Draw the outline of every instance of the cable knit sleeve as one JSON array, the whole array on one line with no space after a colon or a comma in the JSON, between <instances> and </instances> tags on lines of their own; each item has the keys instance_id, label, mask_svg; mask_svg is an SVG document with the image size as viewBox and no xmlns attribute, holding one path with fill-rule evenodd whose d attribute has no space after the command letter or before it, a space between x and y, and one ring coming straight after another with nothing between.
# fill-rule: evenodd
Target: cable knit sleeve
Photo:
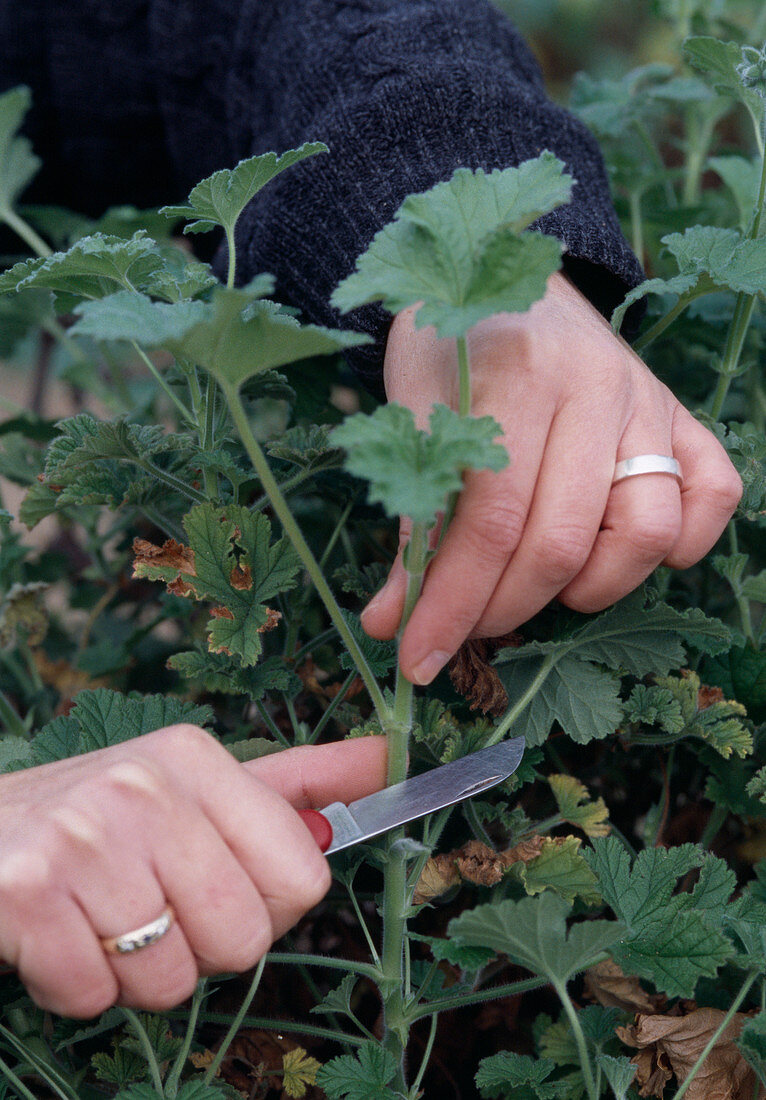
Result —
<instances>
[{"instance_id":1,"label":"cable knit sleeve","mask_svg":"<svg viewBox=\"0 0 766 1100\"><path fill-rule=\"evenodd\" d=\"M263 270L275 274L279 294L315 322L359 328L372 334L375 343L353 353L353 366L373 389L379 389L385 340L391 317L375 305L340 319L329 305L330 294L377 232L390 219L406 195L448 178L457 166L492 168L515 165L549 148L561 158L577 181L571 204L541 219L540 227L563 240L568 273L603 312L608 313L642 274L617 225L599 151L585 127L546 97L536 62L512 25L486 0L205 0L26 0L0 0L0 62L19 80L34 61L39 99L35 134L65 188L64 201L92 209L96 203L178 201L202 176L253 154L322 139L331 150L285 172L260 193L243 214L238 225L239 276L242 281Z\"/></svg>"},{"instance_id":2,"label":"cable knit sleeve","mask_svg":"<svg viewBox=\"0 0 766 1100\"><path fill-rule=\"evenodd\" d=\"M186 0L155 0L152 29L154 46L166 76L162 94L171 148L184 176L196 179L194 130L204 144L206 101L212 94L222 106L234 160L271 149L280 151L308 140L324 140L331 150L287 172L257 196L240 221L238 247L242 255L241 278L266 270L276 275L279 294L317 323L349 325L370 332L375 344L353 354L354 366L374 389L379 386L384 344L390 318L380 307L365 307L340 322L328 304L331 292L408 193L423 190L449 177L457 166L492 168L514 165L551 148L577 180L572 203L542 219L539 226L563 240L569 273L597 306L607 314L641 277L640 269L618 228L599 151L592 137L576 119L547 99L536 63L514 27L486 0L244 0L239 4L230 53L219 56L220 70L215 74L193 41L198 6Z\"/></svg>"}]
</instances>

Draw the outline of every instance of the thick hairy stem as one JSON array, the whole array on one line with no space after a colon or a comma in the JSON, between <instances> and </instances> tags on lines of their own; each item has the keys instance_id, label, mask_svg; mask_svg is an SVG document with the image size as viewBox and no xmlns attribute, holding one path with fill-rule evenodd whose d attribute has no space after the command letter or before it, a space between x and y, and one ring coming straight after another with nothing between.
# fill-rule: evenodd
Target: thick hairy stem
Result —
<instances>
[{"instance_id":1,"label":"thick hairy stem","mask_svg":"<svg viewBox=\"0 0 766 1100\"><path fill-rule=\"evenodd\" d=\"M388 705L359 645L342 615L341 610L315 558L290 510L260 446L253 435L237 389L232 386L224 386L224 391L234 423L256 473L285 532L310 576L323 603L357 668L364 682L383 728L388 729L392 720Z\"/></svg>"},{"instance_id":2,"label":"thick hairy stem","mask_svg":"<svg viewBox=\"0 0 766 1100\"><path fill-rule=\"evenodd\" d=\"M402 1093L406 1092L405 1055L409 1026L405 1011L404 948L406 934L407 890L407 857L398 844L404 837L404 828L399 828L389 833L387 858L384 872L383 935L380 989L383 1002L384 1034L383 1045L393 1056L397 1064L397 1075L393 1083L394 1089ZM392 726L387 730L388 748L388 785L403 782L407 773L407 750L412 721L412 685L397 666L397 675ZM398 635L400 640L421 591L426 565L428 545L427 530L424 524L414 524L405 558L408 580L404 609Z\"/></svg>"}]
</instances>

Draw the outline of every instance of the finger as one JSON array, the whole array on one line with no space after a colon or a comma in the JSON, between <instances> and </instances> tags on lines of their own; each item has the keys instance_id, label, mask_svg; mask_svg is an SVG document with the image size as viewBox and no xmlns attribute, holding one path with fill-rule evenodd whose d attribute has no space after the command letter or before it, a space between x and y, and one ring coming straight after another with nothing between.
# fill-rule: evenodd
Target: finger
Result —
<instances>
[{"instance_id":1,"label":"finger","mask_svg":"<svg viewBox=\"0 0 766 1100\"><path fill-rule=\"evenodd\" d=\"M520 399L518 423L525 425L522 445L516 446L513 439L504 438L512 458L512 465L497 473L474 471L467 473L453 520L436 557L429 568L420 597L404 632L400 649L400 665L406 677L416 684L428 684L469 634L481 616L509 559L521 540L532 499L548 431L554 412L552 404L530 410Z\"/></svg>"},{"instance_id":2,"label":"finger","mask_svg":"<svg viewBox=\"0 0 766 1100\"><path fill-rule=\"evenodd\" d=\"M678 405L673 423L673 451L681 465L683 480L681 495L682 519L681 532L664 563L675 568L686 568L698 561L714 546L734 512L742 494L742 481L723 447L711 432L704 428L683 406Z\"/></svg>"},{"instance_id":3,"label":"finger","mask_svg":"<svg viewBox=\"0 0 766 1100\"><path fill-rule=\"evenodd\" d=\"M679 486L675 478L666 474L647 474L628 478L612 485L599 534L588 559L576 577L560 594L561 602L581 612L594 612L612 604L637 588L665 558L678 539L681 529L681 510ZM660 434L657 423L652 429L632 423L623 437L617 457L618 461L639 454L672 454L669 420L666 432Z\"/></svg>"},{"instance_id":4,"label":"finger","mask_svg":"<svg viewBox=\"0 0 766 1100\"><path fill-rule=\"evenodd\" d=\"M403 564L401 548L392 566L385 584L361 612L361 624L366 633L375 639L388 640L394 637L399 626L403 612L407 585L407 574ZM400 547L406 543L411 525L403 522L400 531Z\"/></svg>"},{"instance_id":5,"label":"finger","mask_svg":"<svg viewBox=\"0 0 766 1100\"><path fill-rule=\"evenodd\" d=\"M5 960L15 967L34 1000L43 1008L60 1015L87 1019L98 1015L115 1002L119 991L118 984L91 926L76 902L60 889L56 868L58 861L40 852L19 851L5 854L0 863L0 949Z\"/></svg>"},{"instance_id":6,"label":"finger","mask_svg":"<svg viewBox=\"0 0 766 1100\"><path fill-rule=\"evenodd\" d=\"M521 541L492 595L487 607L471 633L481 636L498 636L509 632L543 608L578 574L587 560L597 537L609 492L621 425L615 421L594 433L589 426L590 409L570 403L554 419L542 461L533 501Z\"/></svg>"},{"instance_id":7,"label":"finger","mask_svg":"<svg viewBox=\"0 0 766 1100\"><path fill-rule=\"evenodd\" d=\"M52 812L51 817L66 839L66 874L71 895L83 911L99 940L110 939L138 929L159 917L172 897L168 897L158 878L154 861L155 849L173 841L172 829L190 829L190 810L172 796L157 770L138 760L122 760L107 766L92 789L87 811L68 805ZM198 968L180 919L175 920L166 934L156 944L126 955L108 954L108 962L119 984L120 1002L158 1011L174 1007L193 993L198 977Z\"/></svg>"},{"instance_id":8,"label":"finger","mask_svg":"<svg viewBox=\"0 0 766 1100\"><path fill-rule=\"evenodd\" d=\"M303 746L270 755L243 765L251 774L274 789L296 808L321 808L333 801L349 802L381 789L386 783L387 754L386 739L380 736L353 739L321 746Z\"/></svg>"}]
</instances>

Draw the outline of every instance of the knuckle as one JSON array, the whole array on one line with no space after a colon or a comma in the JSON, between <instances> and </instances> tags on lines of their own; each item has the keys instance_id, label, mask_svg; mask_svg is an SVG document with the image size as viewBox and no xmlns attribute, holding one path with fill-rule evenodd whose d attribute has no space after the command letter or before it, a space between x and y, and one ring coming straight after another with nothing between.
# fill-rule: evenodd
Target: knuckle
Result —
<instances>
[{"instance_id":1,"label":"knuckle","mask_svg":"<svg viewBox=\"0 0 766 1100\"><path fill-rule=\"evenodd\" d=\"M190 723L177 723L157 731L157 735L162 739L163 747L167 747L174 752L187 752L191 750L195 750L203 752L208 751L211 745L217 745L215 738L200 727Z\"/></svg>"},{"instance_id":2,"label":"knuckle","mask_svg":"<svg viewBox=\"0 0 766 1100\"><path fill-rule=\"evenodd\" d=\"M294 906L304 912L312 908L321 901L330 888L331 882L331 875L328 862L324 857L318 854L315 858L301 861L299 866L294 867L290 878L289 891L284 892Z\"/></svg>"},{"instance_id":3,"label":"knuckle","mask_svg":"<svg viewBox=\"0 0 766 1100\"><path fill-rule=\"evenodd\" d=\"M54 865L56 861L52 830L46 829L40 833L40 845L30 846L24 845L6 853L0 862L0 900L4 903L3 908L22 908L32 903L39 904L41 899L51 892L55 884Z\"/></svg>"},{"instance_id":4,"label":"knuckle","mask_svg":"<svg viewBox=\"0 0 766 1100\"><path fill-rule=\"evenodd\" d=\"M591 533L585 527L571 524L557 526L546 533L540 542L537 558L539 572L544 578L557 585L563 585L580 571L589 556L593 540Z\"/></svg>"},{"instance_id":5,"label":"knuckle","mask_svg":"<svg viewBox=\"0 0 766 1100\"><path fill-rule=\"evenodd\" d=\"M728 518L732 515L741 499L743 491L743 484L740 476L730 463L727 468L720 470L716 476L710 479L703 491L710 508L714 511Z\"/></svg>"},{"instance_id":6,"label":"knuckle","mask_svg":"<svg viewBox=\"0 0 766 1100\"><path fill-rule=\"evenodd\" d=\"M180 962L165 972L153 973L150 978L151 984L138 992L135 1000L138 1005L151 1011L167 1011L177 1006L189 998L194 992L199 976L196 966L190 956L185 962Z\"/></svg>"},{"instance_id":7,"label":"knuckle","mask_svg":"<svg viewBox=\"0 0 766 1100\"><path fill-rule=\"evenodd\" d=\"M158 798L163 792L164 782L161 771L153 764L144 758L129 758L110 764L104 768L99 778L102 791L109 797L127 797L134 798L138 796L153 800Z\"/></svg>"},{"instance_id":8,"label":"knuckle","mask_svg":"<svg viewBox=\"0 0 766 1100\"><path fill-rule=\"evenodd\" d=\"M681 527L680 515L655 513L635 517L627 531L625 537L633 557L640 562L653 564L663 559L677 541Z\"/></svg>"},{"instance_id":9,"label":"knuckle","mask_svg":"<svg viewBox=\"0 0 766 1100\"><path fill-rule=\"evenodd\" d=\"M91 1019L98 1016L112 1006L116 1002L118 992L116 981L110 976L106 976L87 981L78 981L77 987L68 992L62 1003L43 1005L58 1014L79 1019Z\"/></svg>"},{"instance_id":10,"label":"knuckle","mask_svg":"<svg viewBox=\"0 0 766 1100\"><path fill-rule=\"evenodd\" d=\"M471 516L470 526L466 530L466 537L480 556L493 561L506 559L519 543L527 517L527 509L521 501L510 498L502 498L476 507Z\"/></svg>"}]
</instances>

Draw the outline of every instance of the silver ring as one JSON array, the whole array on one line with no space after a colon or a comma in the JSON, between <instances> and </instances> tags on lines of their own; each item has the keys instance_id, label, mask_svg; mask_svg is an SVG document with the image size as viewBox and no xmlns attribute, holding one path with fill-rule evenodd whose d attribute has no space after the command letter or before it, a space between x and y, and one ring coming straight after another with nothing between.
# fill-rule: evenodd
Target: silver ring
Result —
<instances>
[{"instance_id":1,"label":"silver ring","mask_svg":"<svg viewBox=\"0 0 766 1100\"><path fill-rule=\"evenodd\" d=\"M101 942L106 954L127 954L140 950L157 942L170 930L174 920L174 908L168 904L158 918L136 929L115 937L103 938Z\"/></svg>"},{"instance_id":2,"label":"silver ring","mask_svg":"<svg viewBox=\"0 0 766 1100\"><path fill-rule=\"evenodd\" d=\"M637 455L617 462L614 469L612 484L616 483L630 477L653 473L667 474L675 477L681 486L683 479L681 467L678 461L670 456L654 454Z\"/></svg>"}]
</instances>

